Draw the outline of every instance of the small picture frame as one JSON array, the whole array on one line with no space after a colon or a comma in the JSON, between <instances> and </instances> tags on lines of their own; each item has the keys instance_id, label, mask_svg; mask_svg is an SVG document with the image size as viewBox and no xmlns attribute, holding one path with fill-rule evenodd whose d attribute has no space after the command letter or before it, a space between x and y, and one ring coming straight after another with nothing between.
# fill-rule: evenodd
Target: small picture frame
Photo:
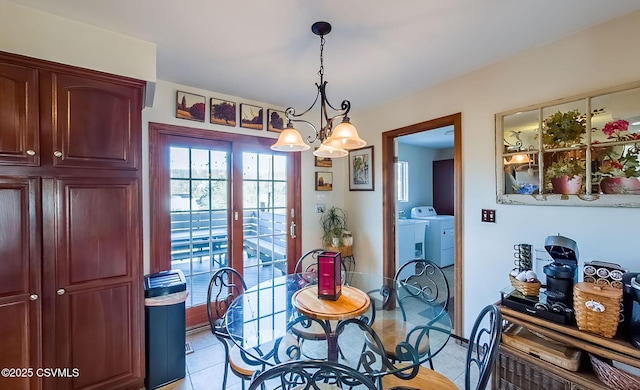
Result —
<instances>
[{"instance_id":1,"label":"small picture frame","mask_svg":"<svg viewBox=\"0 0 640 390\"><path fill-rule=\"evenodd\" d=\"M363 148L349 151L349 191L374 191L374 159L373 146Z\"/></svg>"},{"instance_id":2,"label":"small picture frame","mask_svg":"<svg viewBox=\"0 0 640 390\"><path fill-rule=\"evenodd\" d=\"M332 158L314 156L314 166L317 167L331 168L332 166ZM319 148L317 147L314 149L316 150Z\"/></svg>"},{"instance_id":3,"label":"small picture frame","mask_svg":"<svg viewBox=\"0 0 640 390\"><path fill-rule=\"evenodd\" d=\"M237 114L235 102L214 98L210 98L210 121L212 124L216 124L235 127Z\"/></svg>"},{"instance_id":4,"label":"small picture frame","mask_svg":"<svg viewBox=\"0 0 640 390\"><path fill-rule=\"evenodd\" d=\"M264 128L263 108L258 106L247 104L242 103L240 110L240 127L253 129L256 130L263 130Z\"/></svg>"},{"instance_id":5,"label":"small picture frame","mask_svg":"<svg viewBox=\"0 0 640 390\"><path fill-rule=\"evenodd\" d=\"M333 181L333 176L332 172L315 172L315 191L332 191Z\"/></svg>"},{"instance_id":6,"label":"small picture frame","mask_svg":"<svg viewBox=\"0 0 640 390\"><path fill-rule=\"evenodd\" d=\"M205 122L206 106L206 97L182 91L177 91L176 108L176 118L192 120L201 122Z\"/></svg>"},{"instance_id":7,"label":"small picture frame","mask_svg":"<svg viewBox=\"0 0 640 390\"><path fill-rule=\"evenodd\" d=\"M268 109L267 124L267 131L277 132L280 133L286 127L287 119L284 112L272 109Z\"/></svg>"}]
</instances>

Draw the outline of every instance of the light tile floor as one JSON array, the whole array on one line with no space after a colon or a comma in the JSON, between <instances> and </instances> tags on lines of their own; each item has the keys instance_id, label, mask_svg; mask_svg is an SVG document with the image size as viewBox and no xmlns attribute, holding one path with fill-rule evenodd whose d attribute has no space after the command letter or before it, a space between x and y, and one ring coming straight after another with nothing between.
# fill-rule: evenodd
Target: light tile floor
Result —
<instances>
[{"instance_id":1,"label":"light tile floor","mask_svg":"<svg viewBox=\"0 0 640 390\"><path fill-rule=\"evenodd\" d=\"M195 352L186 355L186 378L160 388L162 390L242 390L241 380L230 371L228 375L227 388L222 389L222 376L224 372L224 348L207 328L200 331L192 331L187 334L187 340ZM464 377L466 353L466 345L462 345L451 337L444 349L434 358L434 366L436 370L449 378L460 388L464 388ZM248 388L248 383L245 383L245 388Z\"/></svg>"}]
</instances>

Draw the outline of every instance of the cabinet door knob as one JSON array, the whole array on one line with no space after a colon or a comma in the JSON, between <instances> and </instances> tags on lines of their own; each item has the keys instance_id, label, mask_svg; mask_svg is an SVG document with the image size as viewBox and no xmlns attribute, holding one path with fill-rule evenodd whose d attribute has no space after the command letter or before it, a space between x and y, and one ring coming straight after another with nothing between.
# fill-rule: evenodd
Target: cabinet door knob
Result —
<instances>
[{"instance_id":1,"label":"cabinet door knob","mask_svg":"<svg viewBox=\"0 0 640 390\"><path fill-rule=\"evenodd\" d=\"M62 289L58 289L56 293L58 294L56 295L64 295L65 293L65 289L61 288Z\"/></svg>"},{"instance_id":2,"label":"cabinet door knob","mask_svg":"<svg viewBox=\"0 0 640 390\"><path fill-rule=\"evenodd\" d=\"M54 156L59 158L63 156L61 155L63 155L61 151L54 151Z\"/></svg>"},{"instance_id":3,"label":"cabinet door knob","mask_svg":"<svg viewBox=\"0 0 640 390\"><path fill-rule=\"evenodd\" d=\"M30 149L26 151L26 154L29 156L33 156L37 153L33 150Z\"/></svg>"},{"instance_id":4,"label":"cabinet door knob","mask_svg":"<svg viewBox=\"0 0 640 390\"><path fill-rule=\"evenodd\" d=\"M30 299L31 301L35 301L40 297L36 294L32 294L30 295Z\"/></svg>"}]
</instances>

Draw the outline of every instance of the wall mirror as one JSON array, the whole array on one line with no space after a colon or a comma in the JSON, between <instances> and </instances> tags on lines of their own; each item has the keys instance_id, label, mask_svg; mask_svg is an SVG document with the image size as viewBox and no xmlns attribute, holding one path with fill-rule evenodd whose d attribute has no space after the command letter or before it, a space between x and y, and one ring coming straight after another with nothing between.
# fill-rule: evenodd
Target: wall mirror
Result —
<instances>
[{"instance_id":1,"label":"wall mirror","mask_svg":"<svg viewBox=\"0 0 640 390\"><path fill-rule=\"evenodd\" d=\"M497 202L505 204L640 207L640 82L621 86L496 114L496 160Z\"/></svg>"}]
</instances>

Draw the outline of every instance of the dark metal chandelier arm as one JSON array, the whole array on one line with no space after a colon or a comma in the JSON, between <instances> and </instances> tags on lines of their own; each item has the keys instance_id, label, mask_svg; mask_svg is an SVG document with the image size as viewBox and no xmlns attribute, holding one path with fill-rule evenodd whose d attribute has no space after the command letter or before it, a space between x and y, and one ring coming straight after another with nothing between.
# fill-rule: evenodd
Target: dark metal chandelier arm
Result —
<instances>
[{"instance_id":1,"label":"dark metal chandelier arm","mask_svg":"<svg viewBox=\"0 0 640 390\"><path fill-rule=\"evenodd\" d=\"M328 100L326 96L326 86L327 82L323 80L322 84L316 83L317 91L316 97L312 105L303 112L297 115L294 107L288 107L285 111L285 115L289 122L295 122L304 123L311 127L314 131L314 135L307 137L309 142L314 142L317 140L323 141L331 136L332 124L338 118L348 118L347 115L351 107L351 103L347 100L343 100L339 109L333 106ZM319 96L320 97L321 111L321 126L320 130L309 121L302 119L298 119L312 110L318 101ZM327 106L338 113L331 117L329 117Z\"/></svg>"}]
</instances>

